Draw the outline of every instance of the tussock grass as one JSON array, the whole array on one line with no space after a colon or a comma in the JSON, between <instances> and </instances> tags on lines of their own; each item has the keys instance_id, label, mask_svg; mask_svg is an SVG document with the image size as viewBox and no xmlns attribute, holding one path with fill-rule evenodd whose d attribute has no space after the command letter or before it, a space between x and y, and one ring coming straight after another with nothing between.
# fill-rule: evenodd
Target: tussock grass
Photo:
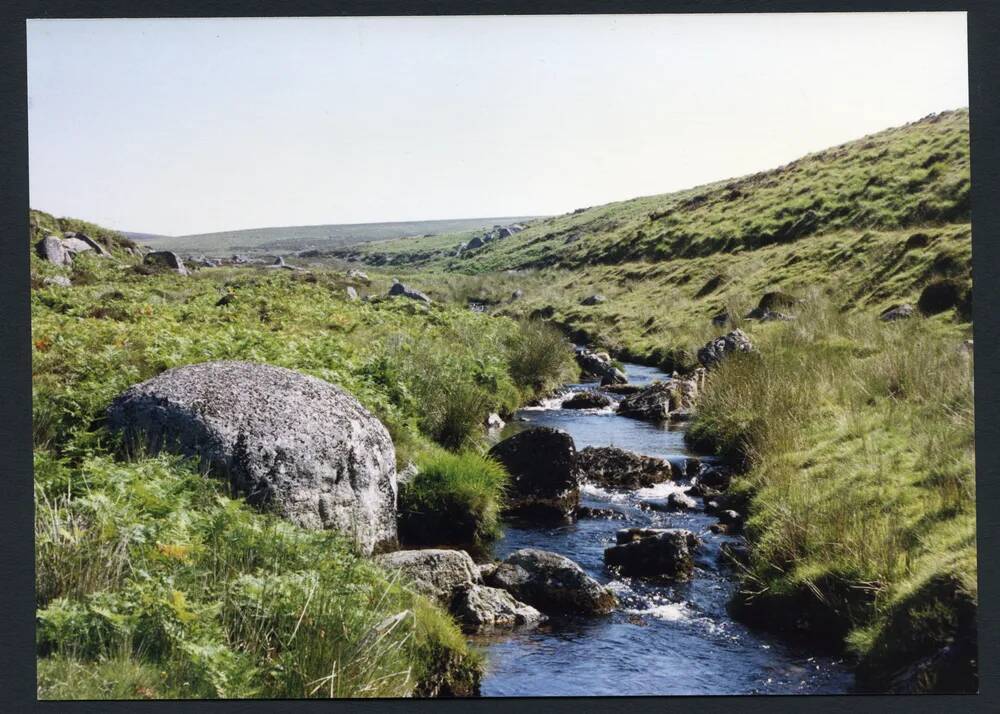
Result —
<instances>
[{"instance_id":1,"label":"tussock grass","mask_svg":"<svg viewBox=\"0 0 1000 714\"><path fill-rule=\"evenodd\" d=\"M401 541L406 545L429 545L462 546L476 552L487 552L490 546L502 533L500 518L508 476L502 465L486 456L471 451L458 454L440 451L424 455L417 463L420 472L408 482L401 485L398 505Z\"/></svg>"},{"instance_id":2,"label":"tussock grass","mask_svg":"<svg viewBox=\"0 0 1000 714\"><path fill-rule=\"evenodd\" d=\"M976 595L974 433L971 354L964 348L962 331L942 319L919 319L886 324L867 316L848 315L817 294L802 303L794 323L758 325L751 330L759 351L730 359L710 375L690 437L745 466L736 490L750 501L749 535L755 545L743 600L782 625L781 611L799 613L811 602L814 621L826 617L825 630L846 640L861 659L866 678L884 683L895 669L960 635L956 618L961 609L942 604L951 619L934 609L913 607L914 598L927 602L925 584L952 583L951 599L965 599L974 612ZM886 634L902 627L900 617L913 629L934 631L908 650L904 639L887 646ZM933 616L933 626L921 619Z\"/></svg>"}]
</instances>

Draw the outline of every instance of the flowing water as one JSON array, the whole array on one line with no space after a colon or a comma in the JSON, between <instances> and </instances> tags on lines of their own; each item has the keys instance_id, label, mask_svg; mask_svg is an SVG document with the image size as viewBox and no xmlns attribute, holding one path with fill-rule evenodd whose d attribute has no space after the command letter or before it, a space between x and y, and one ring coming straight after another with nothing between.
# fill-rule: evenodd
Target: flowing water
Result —
<instances>
[{"instance_id":1,"label":"flowing water","mask_svg":"<svg viewBox=\"0 0 1000 714\"><path fill-rule=\"evenodd\" d=\"M634 492L583 486L582 505L621 510L627 520L583 520L559 527L522 527L508 524L494 554L501 559L519 548L531 547L561 553L578 563L588 574L617 591L621 607L609 616L554 618L537 629L481 640L489 660L481 691L486 696L846 693L854 678L841 662L753 630L731 619L725 606L736 586L734 570L718 561L720 545L734 537L710 534L708 527L717 520L699 511L670 514L639 509L641 499L660 498L689 484L683 482L661 484ZM533 425L561 428L573 437L578 448L613 445L642 454L675 460L694 455L685 448L682 428L661 426L615 415L613 408L598 410L561 410L562 396L520 411L503 432L503 438ZM687 583L614 577L603 567L603 550L614 543L615 531L630 526L679 527L698 533L702 540L695 559L695 573ZM640 384L669 377L653 368L625 365L631 383ZM594 389L595 384L567 385L566 392Z\"/></svg>"}]
</instances>

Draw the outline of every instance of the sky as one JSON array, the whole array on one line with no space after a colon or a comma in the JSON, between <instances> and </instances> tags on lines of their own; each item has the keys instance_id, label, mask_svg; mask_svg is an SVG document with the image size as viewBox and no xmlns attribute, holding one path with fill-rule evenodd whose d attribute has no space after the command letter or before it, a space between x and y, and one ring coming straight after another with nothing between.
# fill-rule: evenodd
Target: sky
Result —
<instances>
[{"instance_id":1,"label":"sky","mask_svg":"<svg viewBox=\"0 0 1000 714\"><path fill-rule=\"evenodd\" d=\"M57 215L81 218L123 230L179 235L254 227L553 214L637 196L667 192L779 166L802 155L937 112L969 105L965 13L860 13L853 14L521 16L472 17L135 20L29 20L27 24L30 179L31 206Z\"/></svg>"}]
</instances>

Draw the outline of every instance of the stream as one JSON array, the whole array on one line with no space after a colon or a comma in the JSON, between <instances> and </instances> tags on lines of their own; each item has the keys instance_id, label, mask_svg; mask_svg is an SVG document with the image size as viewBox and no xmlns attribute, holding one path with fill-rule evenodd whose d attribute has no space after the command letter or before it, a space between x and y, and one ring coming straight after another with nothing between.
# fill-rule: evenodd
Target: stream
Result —
<instances>
[{"instance_id":1,"label":"stream","mask_svg":"<svg viewBox=\"0 0 1000 714\"><path fill-rule=\"evenodd\" d=\"M718 563L720 545L735 537L711 534L707 529L716 519L699 510L683 513L665 513L639 509L641 499L663 498L690 485L684 480L629 492L586 485L581 489L581 505L616 509L626 514L625 520L589 519L555 527L524 527L506 523L504 536L495 546L495 556L501 559L521 548L531 547L561 553L578 563L589 575L615 589L621 604L615 612L603 617L554 617L536 629L478 641L487 656L487 671L482 682L482 696L551 696L846 693L854 677L841 661L747 628L727 615L726 604L737 585L732 566ZM657 425L616 415L614 409L564 410L559 406L568 393L596 388L594 383L569 384L562 395L518 412L501 434L502 439L528 427L549 426L565 430L574 438L578 450L590 446L616 446L642 454L677 461L695 455L685 447L683 425ZM703 541L695 554L695 571L690 581L652 583L633 578L615 578L603 566L603 550L614 543L615 531L631 526L680 527L696 532ZM630 384L645 384L670 377L654 368L625 364Z\"/></svg>"}]
</instances>

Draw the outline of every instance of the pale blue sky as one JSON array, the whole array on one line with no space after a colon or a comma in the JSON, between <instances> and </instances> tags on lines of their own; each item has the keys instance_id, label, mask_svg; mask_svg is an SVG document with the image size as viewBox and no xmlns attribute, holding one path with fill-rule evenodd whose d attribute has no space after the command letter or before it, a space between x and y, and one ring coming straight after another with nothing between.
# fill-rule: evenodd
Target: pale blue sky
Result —
<instances>
[{"instance_id":1,"label":"pale blue sky","mask_svg":"<svg viewBox=\"0 0 1000 714\"><path fill-rule=\"evenodd\" d=\"M678 189L780 165L803 154L968 102L965 13L862 14L159 20L39 20L27 22L31 206L127 230L180 234L266 226L560 213L584 206Z\"/></svg>"}]
</instances>

